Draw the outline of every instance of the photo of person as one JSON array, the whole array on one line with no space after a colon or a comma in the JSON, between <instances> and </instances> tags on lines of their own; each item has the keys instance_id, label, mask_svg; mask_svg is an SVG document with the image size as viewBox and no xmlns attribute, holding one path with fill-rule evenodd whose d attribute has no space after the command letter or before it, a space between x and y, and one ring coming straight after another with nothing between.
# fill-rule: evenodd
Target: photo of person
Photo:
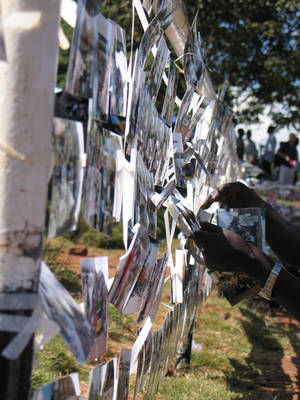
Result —
<instances>
[{"instance_id":1,"label":"photo of person","mask_svg":"<svg viewBox=\"0 0 300 400\"><path fill-rule=\"evenodd\" d=\"M55 117L54 122L53 137L54 165L50 187L50 205L48 227L47 235L49 238L62 235L76 229L79 215L83 180L83 173L82 160L84 149L83 127L81 122L73 121Z\"/></svg>"}]
</instances>

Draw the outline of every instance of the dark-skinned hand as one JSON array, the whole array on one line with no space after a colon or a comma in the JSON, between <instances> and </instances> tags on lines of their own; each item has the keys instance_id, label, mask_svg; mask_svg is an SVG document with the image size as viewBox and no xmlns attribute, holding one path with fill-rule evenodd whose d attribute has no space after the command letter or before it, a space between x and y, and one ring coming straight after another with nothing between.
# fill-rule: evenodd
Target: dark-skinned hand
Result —
<instances>
[{"instance_id":1,"label":"dark-skinned hand","mask_svg":"<svg viewBox=\"0 0 300 400\"><path fill-rule=\"evenodd\" d=\"M208 223L202 224L202 229L197 232L191 237L202 252L205 263L208 268L215 271L224 272L240 272L245 273L254 279L259 282L264 282L265 278L268 274L272 263L253 243L247 242L237 234L226 229Z\"/></svg>"},{"instance_id":2,"label":"dark-skinned hand","mask_svg":"<svg viewBox=\"0 0 300 400\"><path fill-rule=\"evenodd\" d=\"M213 202L220 202L220 207L225 208L233 208L256 207L265 207L265 202L258 196L254 190L250 189L245 185L239 182L235 182L233 183L223 184L213 191L202 205L201 208L206 210Z\"/></svg>"}]
</instances>

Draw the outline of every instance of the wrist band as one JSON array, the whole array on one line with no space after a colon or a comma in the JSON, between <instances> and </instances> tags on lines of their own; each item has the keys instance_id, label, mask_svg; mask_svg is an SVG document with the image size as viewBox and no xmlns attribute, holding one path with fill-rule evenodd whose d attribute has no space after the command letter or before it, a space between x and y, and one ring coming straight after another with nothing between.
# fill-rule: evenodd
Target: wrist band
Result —
<instances>
[{"instance_id":1,"label":"wrist band","mask_svg":"<svg viewBox=\"0 0 300 400\"><path fill-rule=\"evenodd\" d=\"M258 293L259 296L267 300L271 300L272 298L272 294L273 288L280 272L282 268L283 267L281 263L277 262L276 262L272 269L272 270L264 286Z\"/></svg>"}]
</instances>

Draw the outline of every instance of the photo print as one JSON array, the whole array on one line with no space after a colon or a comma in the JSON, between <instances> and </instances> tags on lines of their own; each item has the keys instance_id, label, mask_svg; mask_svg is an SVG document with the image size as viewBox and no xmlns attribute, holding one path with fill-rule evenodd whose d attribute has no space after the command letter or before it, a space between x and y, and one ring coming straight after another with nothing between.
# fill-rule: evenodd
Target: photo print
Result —
<instances>
[{"instance_id":1,"label":"photo print","mask_svg":"<svg viewBox=\"0 0 300 400\"><path fill-rule=\"evenodd\" d=\"M85 171L85 176L83 192L83 214L85 219L90 226L97 230L105 233L111 235L112 231L113 219L112 215L115 190L115 184L116 152L122 147L121 138L102 128L100 124L95 120L91 120L88 132L87 143L87 163Z\"/></svg>"},{"instance_id":2,"label":"photo print","mask_svg":"<svg viewBox=\"0 0 300 400\"><path fill-rule=\"evenodd\" d=\"M165 40L163 36L162 36L159 41L154 59L152 64L147 83L147 87L152 101L155 103L161 84L167 60L168 60L170 53Z\"/></svg>"},{"instance_id":3,"label":"photo print","mask_svg":"<svg viewBox=\"0 0 300 400\"><path fill-rule=\"evenodd\" d=\"M81 266L82 288L83 298L86 316L91 325L94 329L97 338L94 343L87 358L87 362L93 361L95 359L105 352L107 343L108 315L108 291L107 287L108 277L108 257L96 257L92 258L85 258L81 259Z\"/></svg>"},{"instance_id":4,"label":"photo print","mask_svg":"<svg viewBox=\"0 0 300 400\"><path fill-rule=\"evenodd\" d=\"M33 393L32 400L63 400L71 398L73 396L80 396L79 378L78 373L72 373L72 374L60 378L52 382L50 382L37 388Z\"/></svg>"},{"instance_id":5,"label":"photo print","mask_svg":"<svg viewBox=\"0 0 300 400\"><path fill-rule=\"evenodd\" d=\"M142 38L140 44L138 51L138 62L141 67L144 68L146 59L150 51L158 42L162 36L164 32L172 22L172 5L168 2L164 2L162 7L158 13L152 20L149 25Z\"/></svg>"},{"instance_id":6,"label":"photo print","mask_svg":"<svg viewBox=\"0 0 300 400\"><path fill-rule=\"evenodd\" d=\"M77 5L77 16L76 25L73 34L72 43L70 53L67 73L65 90L71 94L77 96L88 98L92 98L93 81L96 72L95 69L96 65L98 33L100 9L100 3L96 0L78 0Z\"/></svg>"},{"instance_id":7,"label":"photo print","mask_svg":"<svg viewBox=\"0 0 300 400\"><path fill-rule=\"evenodd\" d=\"M110 94L111 76L114 71L114 57L115 43L118 28L117 24L100 14L99 19L98 45L97 49L96 66L96 71L93 83L93 107L92 114L93 118L99 121L107 121L110 111Z\"/></svg>"},{"instance_id":8,"label":"photo print","mask_svg":"<svg viewBox=\"0 0 300 400\"><path fill-rule=\"evenodd\" d=\"M152 332L151 329L148 335L138 356L138 363L136 377L134 393L133 400L137 399L139 394L144 392L147 386L149 377L151 360L152 352Z\"/></svg>"},{"instance_id":9,"label":"photo print","mask_svg":"<svg viewBox=\"0 0 300 400\"><path fill-rule=\"evenodd\" d=\"M148 286L149 289L146 296L145 295L135 322L137 324L143 322L149 316L153 322L158 310L162 295L164 284L168 257L166 253L161 258L157 260L151 274L150 279Z\"/></svg>"},{"instance_id":10,"label":"photo print","mask_svg":"<svg viewBox=\"0 0 300 400\"><path fill-rule=\"evenodd\" d=\"M116 389L117 381L116 376L117 364L117 360L118 359L114 358L106 363L100 364L91 370L89 374L89 379L88 400L114 400L116 395Z\"/></svg>"},{"instance_id":11,"label":"photo print","mask_svg":"<svg viewBox=\"0 0 300 400\"><path fill-rule=\"evenodd\" d=\"M54 118L54 125L53 138L54 164L50 186L50 205L47 235L49 238L59 236L76 229L79 215L83 180L83 167L82 163L84 151L84 146L83 127L81 122L73 121L60 118Z\"/></svg>"},{"instance_id":12,"label":"photo print","mask_svg":"<svg viewBox=\"0 0 300 400\"><path fill-rule=\"evenodd\" d=\"M49 319L57 323L60 328L60 334L79 363L83 364L86 360L93 345L96 336L92 327L86 317L81 311L79 306L70 294L58 280L45 263L42 263L40 277L39 292L42 301L43 309Z\"/></svg>"},{"instance_id":13,"label":"photo print","mask_svg":"<svg viewBox=\"0 0 300 400\"><path fill-rule=\"evenodd\" d=\"M159 244L150 242L145 256L145 260L142 267L141 271L128 299L127 303L123 311L124 314L130 314L135 313L139 311L144 302L147 297L149 290L150 279L154 268L156 263L156 259L158 252Z\"/></svg>"},{"instance_id":14,"label":"photo print","mask_svg":"<svg viewBox=\"0 0 300 400\"><path fill-rule=\"evenodd\" d=\"M166 88L163 106L161 114L161 118L166 121L169 126L172 127L172 121L173 119L175 102L177 90L179 75L178 69L177 68L171 57L169 57L169 62L168 64L169 68L168 79L168 83Z\"/></svg>"},{"instance_id":15,"label":"photo print","mask_svg":"<svg viewBox=\"0 0 300 400\"><path fill-rule=\"evenodd\" d=\"M116 274L109 292L109 301L117 307L120 312L123 313L128 300L138 278L144 264L146 255L147 255L150 244L150 240L144 227L137 223L133 228L134 235L132 239L128 250L120 259Z\"/></svg>"},{"instance_id":16,"label":"photo print","mask_svg":"<svg viewBox=\"0 0 300 400\"><path fill-rule=\"evenodd\" d=\"M130 370L131 354L131 349L121 348L120 351L119 372L118 370L118 382L116 400L126 400L128 399L129 387Z\"/></svg>"}]
</instances>

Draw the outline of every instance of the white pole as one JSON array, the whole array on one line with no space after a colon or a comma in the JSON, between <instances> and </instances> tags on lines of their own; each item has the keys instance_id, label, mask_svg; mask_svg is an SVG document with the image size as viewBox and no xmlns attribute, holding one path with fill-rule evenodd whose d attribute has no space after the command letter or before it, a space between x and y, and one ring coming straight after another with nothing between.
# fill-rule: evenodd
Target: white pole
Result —
<instances>
[{"instance_id":1,"label":"white pole","mask_svg":"<svg viewBox=\"0 0 300 400\"><path fill-rule=\"evenodd\" d=\"M51 162L51 138L57 59L60 0L0 0L7 58L7 62L0 62L0 293L37 292L38 280L43 241L42 237L49 175ZM11 399L29 398L26 383L18 386L18 379L27 381L30 377L31 364L26 378L26 371L22 371L16 359L14 369L4 358L0 356L0 371L3 378L0 387L0 398ZM0 350L11 339L10 335L0 332ZM7 380L2 373L7 374ZM1 386L10 386L3 389Z\"/></svg>"}]
</instances>

